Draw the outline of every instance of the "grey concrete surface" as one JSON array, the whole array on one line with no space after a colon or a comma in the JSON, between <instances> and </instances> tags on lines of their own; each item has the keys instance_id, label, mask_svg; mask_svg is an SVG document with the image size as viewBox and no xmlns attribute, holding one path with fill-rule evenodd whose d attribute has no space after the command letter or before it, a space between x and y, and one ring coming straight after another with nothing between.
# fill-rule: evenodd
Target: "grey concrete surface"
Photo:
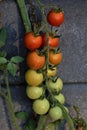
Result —
<instances>
[{"instance_id":1,"label":"grey concrete surface","mask_svg":"<svg viewBox=\"0 0 87 130\"><path fill-rule=\"evenodd\" d=\"M65 13L65 21L58 29L59 34L62 34L62 37L60 39L60 47L63 53L63 62L58 66L57 73L63 80L64 81L64 85L63 92L66 98L67 103L71 104L69 108L72 115L73 116L75 116L75 112L73 110L73 105L76 105L80 107L82 116L87 120L87 69L87 0L52 0L46 1L48 0L43 0L43 3L47 4L48 3L52 4L54 3L60 7L62 7ZM5 49L8 53L8 58L9 58L14 55L20 55L24 57L25 59L27 51L23 43L24 28L20 15L19 11L15 2L15 0L3 0L0 4L0 12L1 14L0 19L7 28L7 33L8 35L6 45L3 49ZM12 96L15 109L15 111L24 110L30 111L31 109L31 101L26 97L25 90L26 84L25 86L24 74L27 68L25 63L23 62L20 66L20 71L14 78L10 77L10 84L14 84L11 88ZM12 130L9 123L9 117L7 113L7 106L3 99L1 97L0 100L0 130Z\"/></svg>"}]
</instances>

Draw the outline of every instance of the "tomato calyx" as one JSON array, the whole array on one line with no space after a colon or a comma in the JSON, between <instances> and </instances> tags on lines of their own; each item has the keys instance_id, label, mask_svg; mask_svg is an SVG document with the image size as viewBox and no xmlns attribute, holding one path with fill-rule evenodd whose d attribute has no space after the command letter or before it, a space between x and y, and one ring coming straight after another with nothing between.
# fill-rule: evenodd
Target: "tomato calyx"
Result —
<instances>
[{"instance_id":1,"label":"tomato calyx","mask_svg":"<svg viewBox=\"0 0 87 130\"><path fill-rule=\"evenodd\" d=\"M54 8L53 11L55 11L57 13L63 12L63 9L61 8Z\"/></svg>"},{"instance_id":2,"label":"tomato calyx","mask_svg":"<svg viewBox=\"0 0 87 130\"><path fill-rule=\"evenodd\" d=\"M45 52L44 50L36 49L36 53L40 56L42 56L46 53Z\"/></svg>"},{"instance_id":3,"label":"tomato calyx","mask_svg":"<svg viewBox=\"0 0 87 130\"><path fill-rule=\"evenodd\" d=\"M54 76L56 77L51 78L52 82L55 83L56 83L59 77L58 76Z\"/></svg>"},{"instance_id":4,"label":"tomato calyx","mask_svg":"<svg viewBox=\"0 0 87 130\"><path fill-rule=\"evenodd\" d=\"M58 46L58 48L53 48L49 51L51 51L55 54L57 54L61 52L61 50Z\"/></svg>"}]
</instances>

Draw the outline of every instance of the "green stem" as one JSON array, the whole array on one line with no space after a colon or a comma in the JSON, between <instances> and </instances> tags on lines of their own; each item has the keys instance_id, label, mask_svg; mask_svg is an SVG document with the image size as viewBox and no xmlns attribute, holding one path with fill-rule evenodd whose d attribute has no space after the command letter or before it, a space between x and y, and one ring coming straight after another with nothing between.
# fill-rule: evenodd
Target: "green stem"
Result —
<instances>
[{"instance_id":1,"label":"green stem","mask_svg":"<svg viewBox=\"0 0 87 130\"><path fill-rule=\"evenodd\" d=\"M7 96L3 93L5 92L0 91L0 97L1 95L4 99L8 100Z\"/></svg>"},{"instance_id":2,"label":"green stem","mask_svg":"<svg viewBox=\"0 0 87 130\"><path fill-rule=\"evenodd\" d=\"M47 116L43 115L44 116L40 116L40 117L37 128L34 130L43 130L43 129Z\"/></svg>"},{"instance_id":3,"label":"green stem","mask_svg":"<svg viewBox=\"0 0 87 130\"><path fill-rule=\"evenodd\" d=\"M28 14L25 4L25 1L23 0L17 0L17 3L19 7L22 18L24 25L26 33L31 31L31 25Z\"/></svg>"},{"instance_id":4,"label":"green stem","mask_svg":"<svg viewBox=\"0 0 87 130\"><path fill-rule=\"evenodd\" d=\"M14 113L14 106L13 106L11 94L10 89L8 78L8 72L6 70L5 75L5 79L7 90L7 100L9 108L9 110L11 114L13 122L15 129L16 130L20 130L20 129L17 123L16 117Z\"/></svg>"},{"instance_id":5,"label":"green stem","mask_svg":"<svg viewBox=\"0 0 87 130\"><path fill-rule=\"evenodd\" d=\"M38 6L40 10L42 15L42 19L44 26L46 34L46 48L47 46L46 55L46 82L48 82L47 70L49 69L49 45L48 41L49 31L47 22L46 17L44 13L44 8L43 4L40 3L40 0L37 0Z\"/></svg>"}]
</instances>

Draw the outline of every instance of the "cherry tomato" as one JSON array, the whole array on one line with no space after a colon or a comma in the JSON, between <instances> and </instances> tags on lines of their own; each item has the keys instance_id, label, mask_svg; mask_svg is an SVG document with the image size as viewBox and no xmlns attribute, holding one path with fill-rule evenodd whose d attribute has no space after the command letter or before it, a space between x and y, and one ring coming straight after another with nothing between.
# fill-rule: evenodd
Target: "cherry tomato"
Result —
<instances>
[{"instance_id":1,"label":"cherry tomato","mask_svg":"<svg viewBox=\"0 0 87 130\"><path fill-rule=\"evenodd\" d=\"M62 53L61 52L55 53L54 51L50 50L49 55L49 62L54 65L57 65L61 63L63 58Z\"/></svg>"},{"instance_id":2,"label":"cherry tomato","mask_svg":"<svg viewBox=\"0 0 87 130\"><path fill-rule=\"evenodd\" d=\"M47 70L47 74L50 78L50 76L55 76L57 72L57 68L55 67L53 69L49 69Z\"/></svg>"},{"instance_id":3,"label":"cherry tomato","mask_svg":"<svg viewBox=\"0 0 87 130\"><path fill-rule=\"evenodd\" d=\"M57 106L56 106L52 108L51 107L49 111L49 115L53 120L57 120L62 118L63 117L63 113L61 108Z\"/></svg>"},{"instance_id":4,"label":"cherry tomato","mask_svg":"<svg viewBox=\"0 0 87 130\"><path fill-rule=\"evenodd\" d=\"M47 113L49 109L50 105L48 100L45 98L43 99L38 99L33 102L33 108L34 112L35 112L40 115L43 115Z\"/></svg>"},{"instance_id":5,"label":"cherry tomato","mask_svg":"<svg viewBox=\"0 0 87 130\"><path fill-rule=\"evenodd\" d=\"M43 81L43 74L41 73L37 73L37 71L30 69L26 71L25 76L25 80L27 83L28 84L33 86L36 85L34 86L40 85Z\"/></svg>"},{"instance_id":6,"label":"cherry tomato","mask_svg":"<svg viewBox=\"0 0 87 130\"><path fill-rule=\"evenodd\" d=\"M43 130L55 130L55 123L51 123L53 122L46 124L45 125L45 129Z\"/></svg>"},{"instance_id":7,"label":"cherry tomato","mask_svg":"<svg viewBox=\"0 0 87 130\"><path fill-rule=\"evenodd\" d=\"M59 44L59 38L58 37L54 37L51 35L49 35L48 38L48 43L50 47L54 48L58 46ZM46 34L43 34L42 37L42 45L40 46L45 47L46 45Z\"/></svg>"},{"instance_id":8,"label":"cherry tomato","mask_svg":"<svg viewBox=\"0 0 87 130\"><path fill-rule=\"evenodd\" d=\"M30 33L25 34L24 39L24 43L27 49L28 48L30 50L34 50L40 47L42 43L42 37L40 35L36 36L35 36L33 32L28 32Z\"/></svg>"},{"instance_id":9,"label":"cherry tomato","mask_svg":"<svg viewBox=\"0 0 87 130\"><path fill-rule=\"evenodd\" d=\"M63 94L62 93L58 93L60 94L54 96L54 98L58 100L61 104L64 104L65 102L65 98Z\"/></svg>"},{"instance_id":10,"label":"cherry tomato","mask_svg":"<svg viewBox=\"0 0 87 130\"><path fill-rule=\"evenodd\" d=\"M49 13L47 15L47 20L50 25L55 26L60 26L64 21L64 15L63 11L60 11L53 10L49 11Z\"/></svg>"},{"instance_id":11,"label":"cherry tomato","mask_svg":"<svg viewBox=\"0 0 87 130\"><path fill-rule=\"evenodd\" d=\"M27 96L31 99L36 99L40 97L42 95L43 91L42 87L37 87L33 86L35 87L27 86L26 91Z\"/></svg>"},{"instance_id":12,"label":"cherry tomato","mask_svg":"<svg viewBox=\"0 0 87 130\"><path fill-rule=\"evenodd\" d=\"M38 51L31 51L33 52L29 52L27 56L26 60L28 67L32 69L37 70L41 68L45 65L45 56L44 55L40 55L36 52Z\"/></svg>"},{"instance_id":13,"label":"cherry tomato","mask_svg":"<svg viewBox=\"0 0 87 130\"><path fill-rule=\"evenodd\" d=\"M61 78L58 78L55 82L51 80L49 80L48 84L50 89L53 91L55 90L57 92L61 91L63 87L63 80L62 82Z\"/></svg>"}]
</instances>

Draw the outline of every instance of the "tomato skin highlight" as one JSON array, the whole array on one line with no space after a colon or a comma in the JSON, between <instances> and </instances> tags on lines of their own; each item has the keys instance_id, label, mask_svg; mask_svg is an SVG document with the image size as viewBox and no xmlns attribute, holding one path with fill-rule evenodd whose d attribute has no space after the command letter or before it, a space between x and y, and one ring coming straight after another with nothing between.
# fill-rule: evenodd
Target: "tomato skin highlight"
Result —
<instances>
[{"instance_id":1,"label":"tomato skin highlight","mask_svg":"<svg viewBox=\"0 0 87 130\"><path fill-rule=\"evenodd\" d=\"M64 21L64 13L62 11L58 12L54 10L53 10L49 11L49 13L47 15L47 20L50 25L55 26L60 26Z\"/></svg>"},{"instance_id":2,"label":"tomato skin highlight","mask_svg":"<svg viewBox=\"0 0 87 130\"><path fill-rule=\"evenodd\" d=\"M27 62L27 66L32 69L37 70L42 68L45 64L45 56L43 54L42 56L38 55L36 51L31 51L33 52L29 52L27 55L26 62Z\"/></svg>"},{"instance_id":3,"label":"tomato skin highlight","mask_svg":"<svg viewBox=\"0 0 87 130\"><path fill-rule=\"evenodd\" d=\"M30 33L25 34L24 39L24 43L26 48L32 51L40 47L42 43L42 38L39 34L39 36L35 36L33 32L28 32Z\"/></svg>"},{"instance_id":4,"label":"tomato skin highlight","mask_svg":"<svg viewBox=\"0 0 87 130\"><path fill-rule=\"evenodd\" d=\"M59 38L58 37L54 37L49 34L48 39L48 43L50 47L54 48L58 46L59 44ZM42 37L42 42L41 46L42 48L46 46L46 34L43 34Z\"/></svg>"},{"instance_id":5,"label":"tomato skin highlight","mask_svg":"<svg viewBox=\"0 0 87 130\"><path fill-rule=\"evenodd\" d=\"M33 102L33 108L34 112L35 112L40 115L43 115L47 113L49 109L50 105L48 100L45 98L43 99L38 99Z\"/></svg>"},{"instance_id":6,"label":"tomato skin highlight","mask_svg":"<svg viewBox=\"0 0 87 130\"><path fill-rule=\"evenodd\" d=\"M43 81L43 74L42 73L38 73L34 70L30 69L26 71L25 76L25 81L26 81L28 85L35 86L40 85Z\"/></svg>"}]
</instances>

